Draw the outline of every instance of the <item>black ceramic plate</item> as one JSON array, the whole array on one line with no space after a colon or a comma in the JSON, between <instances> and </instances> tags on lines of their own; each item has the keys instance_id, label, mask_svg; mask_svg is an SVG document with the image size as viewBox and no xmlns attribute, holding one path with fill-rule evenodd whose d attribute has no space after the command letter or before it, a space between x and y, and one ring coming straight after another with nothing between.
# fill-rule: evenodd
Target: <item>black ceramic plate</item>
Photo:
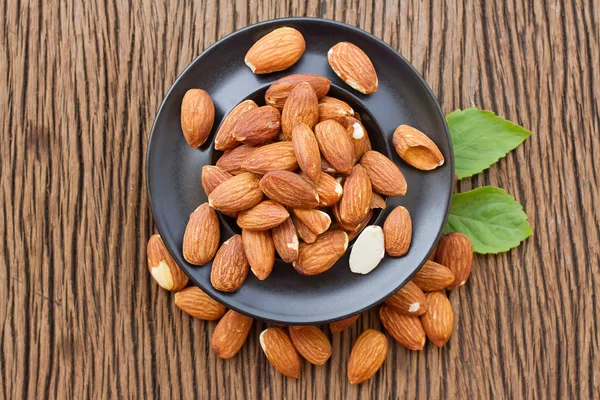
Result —
<instances>
[{"instance_id":1,"label":"black ceramic plate","mask_svg":"<svg viewBox=\"0 0 600 400\"><path fill-rule=\"evenodd\" d=\"M365 310L380 302L399 288L420 268L437 242L448 213L453 185L453 158L450 139L444 116L431 90L409 62L388 45L371 35L354 27L328 20L300 18L269 21L245 28L224 38L202 53L178 78L167 94L155 120L147 154L147 186L155 223L169 251L195 284L230 308L262 320L290 324L316 324L344 318ZM389 156L401 167L408 184L408 191L405 197L388 198L385 212L376 214L371 222L382 225L386 215L397 205L404 205L412 215L413 231L412 245L407 255L399 258L386 257L376 269L367 275L356 275L349 271L348 261L350 250L330 271L314 276L301 276L289 265L277 260L273 272L266 280L260 281L250 273L244 285L237 293L228 294L215 291L210 284L211 264L199 268L189 264L182 257L182 239L190 213L207 198L201 185L201 167L214 162L219 155L212 147L215 132L225 115L242 100L249 97L264 105L264 91L275 80L293 73L312 73L328 77L332 82L331 94L347 101L360 113L375 149ZM245 54L255 41L280 26L292 26L302 33L306 41L306 51L299 61L286 71L265 75L254 75L243 61ZM326 55L328 50L339 41L350 41L365 51L371 59L378 73L379 89L374 95L365 96L345 85L329 67ZM404 163L393 150L390 138L399 124L409 124L425 132L438 146L447 160L443 166L431 172L419 171ZM185 92L191 88L202 88L211 95L215 105L215 123L209 140L198 150L190 148L184 139L180 125L180 105ZM221 219L222 241L232 235L232 229L225 219Z\"/></svg>"}]
</instances>

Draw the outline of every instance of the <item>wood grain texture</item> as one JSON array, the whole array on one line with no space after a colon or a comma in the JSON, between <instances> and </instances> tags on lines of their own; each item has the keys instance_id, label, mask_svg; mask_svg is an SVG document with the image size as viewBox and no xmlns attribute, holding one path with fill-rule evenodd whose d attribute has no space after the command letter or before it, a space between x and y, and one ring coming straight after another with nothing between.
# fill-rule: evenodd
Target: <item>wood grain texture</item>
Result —
<instances>
[{"instance_id":1,"label":"wood grain texture","mask_svg":"<svg viewBox=\"0 0 600 400\"><path fill-rule=\"evenodd\" d=\"M0 2L0 183L0 398L269 398L362 399L373 398L598 398L600 394L600 189L600 8L595 0L335 1L292 0L251 3L210 0L188 1L91 2L7 0ZM454 335L443 350L427 344L423 352L410 352L393 344L382 370L364 385L352 386L346 381L346 365L352 343L367 328L382 329L374 311L363 315L351 329L333 336L334 355L326 366L314 367L305 362L299 381L283 378L266 361L257 341L264 324L256 322L242 351L233 361L219 361L210 350L210 336L215 324L192 319L175 308L172 296L153 282L145 265L145 245L153 230L144 181L145 150L153 120L164 94L180 72L205 48L227 34L252 23L283 16L316 16L342 21L369 31L397 48L423 74L446 112L474 105L494 111L530 129L535 135L491 169L458 185L461 191L488 184L502 186L525 206L535 235L512 252L496 256L478 256L468 284L449 293L455 313Z\"/></svg>"}]
</instances>

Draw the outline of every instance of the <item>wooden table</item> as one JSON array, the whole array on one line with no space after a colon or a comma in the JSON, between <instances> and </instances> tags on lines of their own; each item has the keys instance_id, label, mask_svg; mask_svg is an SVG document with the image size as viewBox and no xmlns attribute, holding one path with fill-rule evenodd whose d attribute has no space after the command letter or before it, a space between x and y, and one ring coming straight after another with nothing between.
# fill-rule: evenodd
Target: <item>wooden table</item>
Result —
<instances>
[{"instance_id":1,"label":"wooden table","mask_svg":"<svg viewBox=\"0 0 600 400\"><path fill-rule=\"evenodd\" d=\"M149 0L131 2L36 2L8 0L0 5L1 172L0 223L0 398L168 397L181 398L432 398L598 398L600 391L600 274L599 262L600 207L600 8L595 0L383 1L272 1L248 5L241 1L172 1L165 5ZM283 379L267 362L256 341L265 324L256 323L243 350L233 361L221 361L210 352L209 339L215 324L192 319L175 308L171 294L158 288L146 270L145 244L153 229L145 185L145 150L154 116L172 81L202 50L223 36L251 23L284 16L317 16L346 22L373 33L399 50L423 74L446 112L474 105L497 112L535 132L522 146L484 174L459 182L460 191L489 184L501 186L523 203L535 234L516 250L496 256L477 256L469 283L449 294L455 313L454 333L448 345L440 350L429 343L422 352L411 352L393 343L383 369L369 382L355 387L346 382L346 366L351 345L366 327L382 328L373 310L345 333L333 336L334 355L326 367L304 364L300 380Z\"/></svg>"}]
</instances>

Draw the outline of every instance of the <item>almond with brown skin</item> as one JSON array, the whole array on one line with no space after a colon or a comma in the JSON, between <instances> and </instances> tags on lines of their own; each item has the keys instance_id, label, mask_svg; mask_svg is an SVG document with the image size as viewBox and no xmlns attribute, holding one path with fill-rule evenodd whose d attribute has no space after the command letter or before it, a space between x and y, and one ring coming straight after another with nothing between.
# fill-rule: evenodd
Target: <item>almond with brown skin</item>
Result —
<instances>
[{"instance_id":1,"label":"almond with brown skin","mask_svg":"<svg viewBox=\"0 0 600 400\"><path fill-rule=\"evenodd\" d=\"M291 263L297 258L299 246L299 242L295 226L290 217L281 224L271 229L273 242L276 250L282 260L287 263Z\"/></svg>"},{"instance_id":2,"label":"almond with brown skin","mask_svg":"<svg viewBox=\"0 0 600 400\"><path fill-rule=\"evenodd\" d=\"M199 288L194 286L190 286L175 293L174 300L176 306L193 317L204 320L217 320L223 316L226 311L226 307L209 296Z\"/></svg>"},{"instance_id":3,"label":"almond with brown skin","mask_svg":"<svg viewBox=\"0 0 600 400\"><path fill-rule=\"evenodd\" d=\"M428 309L426 313L420 317L423 328L429 340L439 347L444 346L450 338L453 326L454 316L451 304L449 300L442 291L426 293L426 297L428 302Z\"/></svg>"},{"instance_id":4,"label":"almond with brown skin","mask_svg":"<svg viewBox=\"0 0 600 400\"><path fill-rule=\"evenodd\" d=\"M312 231L308 226L301 222L297 216L293 215L292 214L291 218L296 230L298 236L303 242L308 243L314 243L317 238L317 234Z\"/></svg>"},{"instance_id":5,"label":"almond with brown skin","mask_svg":"<svg viewBox=\"0 0 600 400\"><path fill-rule=\"evenodd\" d=\"M340 218L344 223L352 225L358 224L363 220L370 210L370 202L372 193L371 184L366 169L359 164L353 167L351 174L345 180L343 188L343 195L339 203L339 214Z\"/></svg>"},{"instance_id":6,"label":"almond with brown skin","mask_svg":"<svg viewBox=\"0 0 600 400\"><path fill-rule=\"evenodd\" d=\"M330 342L326 335L317 326L303 326L299 327L289 327L289 333L290 337L296 349L306 360L315 365L322 365L331 357L332 351L332 347Z\"/></svg>"},{"instance_id":7,"label":"almond with brown skin","mask_svg":"<svg viewBox=\"0 0 600 400\"><path fill-rule=\"evenodd\" d=\"M242 241L246 257L248 261L251 270L258 279L262 280L266 279L273 269L274 264L275 250L272 238L271 231L253 231L245 229L242 229Z\"/></svg>"},{"instance_id":8,"label":"almond with brown skin","mask_svg":"<svg viewBox=\"0 0 600 400\"><path fill-rule=\"evenodd\" d=\"M289 27L282 27L276 29L259 39L248 51L245 56L244 61L254 74L265 74L283 70L288 68L297 62L305 51L305 41L301 33L296 29Z\"/></svg>"},{"instance_id":9,"label":"almond with brown skin","mask_svg":"<svg viewBox=\"0 0 600 400\"><path fill-rule=\"evenodd\" d=\"M216 162L216 166L233 175L238 175L246 171L242 170L242 165L247 158L257 149L257 147L246 145L242 145L230 151L224 153Z\"/></svg>"},{"instance_id":10,"label":"almond with brown skin","mask_svg":"<svg viewBox=\"0 0 600 400\"><path fill-rule=\"evenodd\" d=\"M240 213L237 218L237 225L242 229L262 231L270 229L280 224L289 217L288 211L279 203L269 200L265 200L251 208Z\"/></svg>"},{"instance_id":11,"label":"almond with brown skin","mask_svg":"<svg viewBox=\"0 0 600 400\"><path fill-rule=\"evenodd\" d=\"M242 286L247 276L249 268L242 241L241 235L236 234L222 244L218 251L212 264L211 275L211 283L216 290L227 292L235 292Z\"/></svg>"},{"instance_id":12,"label":"almond with brown skin","mask_svg":"<svg viewBox=\"0 0 600 400\"><path fill-rule=\"evenodd\" d=\"M233 137L238 141L245 144L254 145L263 144L277 138L281 130L281 119L279 111L275 108L270 106L263 106L247 112L240 117L235 126L233 132Z\"/></svg>"},{"instance_id":13,"label":"almond with brown skin","mask_svg":"<svg viewBox=\"0 0 600 400\"><path fill-rule=\"evenodd\" d=\"M301 359L288 334L281 327L270 327L260 334L259 339L262 349L268 360L279 372L288 377L293 378L298 378L300 371L301 363Z\"/></svg>"},{"instance_id":14,"label":"almond with brown skin","mask_svg":"<svg viewBox=\"0 0 600 400\"><path fill-rule=\"evenodd\" d=\"M235 126L241 117L247 112L258 108L258 105L252 99L243 101L233 108L223 120L215 136L214 145L216 150L223 151L231 150L238 146L241 143L233 137L233 133Z\"/></svg>"},{"instance_id":15,"label":"almond with brown skin","mask_svg":"<svg viewBox=\"0 0 600 400\"><path fill-rule=\"evenodd\" d=\"M210 165L205 165L202 169L201 178L203 187L207 196L219 185L233 176L221 168L216 166Z\"/></svg>"},{"instance_id":16,"label":"almond with brown skin","mask_svg":"<svg viewBox=\"0 0 600 400\"><path fill-rule=\"evenodd\" d=\"M191 264L198 265L204 265L212 259L216 252L219 244L220 234L220 228L218 216L208 203L203 203L191 214L184 234L183 241L182 250L184 258Z\"/></svg>"},{"instance_id":17,"label":"almond with brown skin","mask_svg":"<svg viewBox=\"0 0 600 400\"><path fill-rule=\"evenodd\" d=\"M446 288L451 289L463 285L469 278L472 267L473 255L472 244L468 237L461 233L453 232L442 237L437 248L436 261L450 269L453 273L455 277L455 281Z\"/></svg>"},{"instance_id":18,"label":"almond with brown skin","mask_svg":"<svg viewBox=\"0 0 600 400\"><path fill-rule=\"evenodd\" d=\"M253 319L237 312L233 310L229 310L221 319L217 324L213 332L211 339L211 349L220 359L231 359L237 354L244 344L250 331L253 321Z\"/></svg>"},{"instance_id":19,"label":"almond with brown skin","mask_svg":"<svg viewBox=\"0 0 600 400\"><path fill-rule=\"evenodd\" d=\"M307 82L301 82L292 89L285 103L281 116L281 125L283 136L286 140L292 140L292 130L296 123L303 123L312 129L318 121L319 116L318 99L311 85Z\"/></svg>"},{"instance_id":20,"label":"almond with brown skin","mask_svg":"<svg viewBox=\"0 0 600 400\"><path fill-rule=\"evenodd\" d=\"M388 158L384 155L376 151L371 150L366 152L359 163L366 169L372 184L373 190L384 196L403 196L406 194L407 186L404 176L398 167Z\"/></svg>"},{"instance_id":21,"label":"almond with brown skin","mask_svg":"<svg viewBox=\"0 0 600 400\"><path fill-rule=\"evenodd\" d=\"M346 132L342 125L336 121L332 120L327 120L317 124L315 128L315 133L319 147L323 156L334 169L339 172L346 175L351 172L354 161L354 149Z\"/></svg>"},{"instance_id":22,"label":"almond with brown skin","mask_svg":"<svg viewBox=\"0 0 600 400\"><path fill-rule=\"evenodd\" d=\"M155 281L164 289L171 291L176 291L185 287L188 282L188 277L178 266L169 253L159 235L155 234L150 237L147 244L147 252L148 268Z\"/></svg>"},{"instance_id":23,"label":"almond with brown skin","mask_svg":"<svg viewBox=\"0 0 600 400\"><path fill-rule=\"evenodd\" d=\"M419 288L425 292L438 291L451 286L455 280L454 275L450 269L436 262L428 260L415 275L412 280Z\"/></svg>"},{"instance_id":24,"label":"almond with brown skin","mask_svg":"<svg viewBox=\"0 0 600 400\"><path fill-rule=\"evenodd\" d=\"M435 143L421 131L407 125L400 125L393 134L393 144L396 151L403 160L414 167L421 170L432 170L444 164L444 157Z\"/></svg>"},{"instance_id":25,"label":"almond with brown skin","mask_svg":"<svg viewBox=\"0 0 600 400\"><path fill-rule=\"evenodd\" d=\"M407 253L410 247L412 239L412 221L408 210L402 206L396 206L386 218L383 227L385 239L385 245L386 253L391 256L396 257L404 255Z\"/></svg>"},{"instance_id":26,"label":"almond with brown skin","mask_svg":"<svg viewBox=\"0 0 600 400\"><path fill-rule=\"evenodd\" d=\"M336 119L341 117L350 116L354 116L354 110L346 102L329 96L325 96L319 100L319 122L331 119Z\"/></svg>"},{"instance_id":27,"label":"almond with brown skin","mask_svg":"<svg viewBox=\"0 0 600 400\"><path fill-rule=\"evenodd\" d=\"M286 171L270 171L261 178L260 183L260 188L267 197L287 207L309 209L318 207L319 202L319 197L315 188L309 181L292 172Z\"/></svg>"},{"instance_id":28,"label":"almond with brown skin","mask_svg":"<svg viewBox=\"0 0 600 400\"><path fill-rule=\"evenodd\" d=\"M298 163L296 159L292 142L283 141L265 145L258 148L244 160L241 167L245 170L256 174L263 175L272 170L282 170L293 171L298 168Z\"/></svg>"},{"instance_id":29,"label":"almond with brown skin","mask_svg":"<svg viewBox=\"0 0 600 400\"><path fill-rule=\"evenodd\" d=\"M199 89L191 89L186 92L182 101L181 110L181 126L186 141L192 148L197 148L203 144L208 138L214 122L214 105L210 96L206 91Z\"/></svg>"},{"instance_id":30,"label":"almond with brown skin","mask_svg":"<svg viewBox=\"0 0 600 400\"><path fill-rule=\"evenodd\" d=\"M388 342L384 334L372 329L368 329L361 334L353 346L348 364L348 369L347 376L351 384L359 384L371 378L379 369L387 357Z\"/></svg>"},{"instance_id":31,"label":"almond with brown skin","mask_svg":"<svg viewBox=\"0 0 600 400\"><path fill-rule=\"evenodd\" d=\"M372 194L370 202L370 208L373 209L385 209L386 207L386 202L378 193L374 192L372 192Z\"/></svg>"},{"instance_id":32,"label":"almond with brown skin","mask_svg":"<svg viewBox=\"0 0 600 400\"><path fill-rule=\"evenodd\" d=\"M356 230L359 226L359 223L354 224L350 224L343 221L341 218L339 210L339 203L336 203L331 209L333 215L339 227L344 230L348 232L352 232Z\"/></svg>"},{"instance_id":33,"label":"almond with brown skin","mask_svg":"<svg viewBox=\"0 0 600 400\"><path fill-rule=\"evenodd\" d=\"M265 94L265 98L266 104L270 105L279 109L283 109L285 103L292 89L298 84L302 82L309 82L316 94L318 99L323 98L329 90L331 83L329 79L318 75L308 74L293 74L279 79L271 84Z\"/></svg>"},{"instance_id":34,"label":"almond with brown skin","mask_svg":"<svg viewBox=\"0 0 600 400\"><path fill-rule=\"evenodd\" d=\"M317 181L314 182L317 192L319 196L319 207L330 207L338 203L341 198L343 194L343 188L341 184L333 177L325 173L321 173Z\"/></svg>"},{"instance_id":35,"label":"almond with brown skin","mask_svg":"<svg viewBox=\"0 0 600 400\"><path fill-rule=\"evenodd\" d=\"M292 140L294 153L297 161L300 168L313 182L317 182L321 174L321 158L318 143L312 129L307 125L303 123L297 123L292 130Z\"/></svg>"},{"instance_id":36,"label":"almond with brown skin","mask_svg":"<svg viewBox=\"0 0 600 400\"><path fill-rule=\"evenodd\" d=\"M396 309L386 304L380 307L379 314L380 319L386 330L397 342L410 350L422 350L426 341L426 336L421 322L418 316L405 315L401 313Z\"/></svg>"},{"instance_id":37,"label":"almond with brown skin","mask_svg":"<svg viewBox=\"0 0 600 400\"><path fill-rule=\"evenodd\" d=\"M372 149L371 143L367 132L361 122L355 118L350 116L344 116L335 118L346 130L353 145L354 149L355 160L360 160L364 153Z\"/></svg>"},{"instance_id":38,"label":"almond with brown skin","mask_svg":"<svg viewBox=\"0 0 600 400\"><path fill-rule=\"evenodd\" d=\"M314 233L318 235L326 231L330 227L331 223L331 219L329 215L323 211L314 209L293 209L293 212L296 217Z\"/></svg>"},{"instance_id":39,"label":"almond with brown skin","mask_svg":"<svg viewBox=\"0 0 600 400\"><path fill-rule=\"evenodd\" d=\"M356 321L360 316L360 314L353 316L345 319L329 323L330 332L333 334L338 333L346 329L356 322Z\"/></svg>"},{"instance_id":40,"label":"almond with brown skin","mask_svg":"<svg viewBox=\"0 0 600 400\"><path fill-rule=\"evenodd\" d=\"M246 210L251 208L260 202L263 198L263 194L259 187L259 180L252 173L246 172L231 178L224 182L213 190L208 197L208 202L211 207L217 210L224 212L233 213Z\"/></svg>"},{"instance_id":41,"label":"almond with brown skin","mask_svg":"<svg viewBox=\"0 0 600 400\"><path fill-rule=\"evenodd\" d=\"M364 51L352 43L346 42L340 42L331 48L327 54L329 63L334 72L347 84L356 90L364 94L370 94L375 93L378 89L378 78L374 67L371 61Z\"/></svg>"},{"instance_id":42,"label":"almond with brown skin","mask_svg":"<svg viewBox=\"0 0 600 400\"><path fill-rule=\"evenodd\" d=\"M344 254L348 245L348 235L342 231L337 230L335 231L328 231L318 236L315 242L310 244L304 243L300 244L298 258L293 264L294 268L300 273L304 275L314 275L322 273L330 269Z\"/></svg>"},{"instance_id":43,"label":"almond with brown skin","mask_svg":"<svg viewBox=\"0 0 600 400\"><path fill-rule=\"evenodd\" d=\"M324 172L331 174L336 174L338 173L329 163L325 158L321 157L321 171Z\"/></svg>"},{"instance_id":44,"label":"almond with brown skin","mask_svg":"<svg viewBox=\"0 0 600 400\"><path fill-rule=\"evenodd\" d=\"M428 307L427 301L424 292L413 282L409 281L404 286L385 301L385 304L395 308L399 312L405 315L419 316L425 313Z\"/></svg>"}]
</instances>

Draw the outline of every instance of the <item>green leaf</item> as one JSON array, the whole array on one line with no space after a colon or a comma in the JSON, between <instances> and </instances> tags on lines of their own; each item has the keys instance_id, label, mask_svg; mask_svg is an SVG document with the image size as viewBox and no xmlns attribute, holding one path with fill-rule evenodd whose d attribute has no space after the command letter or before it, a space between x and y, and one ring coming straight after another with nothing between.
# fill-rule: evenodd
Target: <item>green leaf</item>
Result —
<instances>
[{"instance_id":1,"label":"green leaf","mask_svg":"<svg viewBox=\"0 0 600 400\"><path fill-rule=\"evenodd\" d=\"M457 110L449 114L446 118L450 131L454 153L455 169L459 179L471 176L485 170L523 142L532 133L524 128L496 115L492 112L475 108L471 108L463 110Z\"/></svg>"},{"instance_id":2,"label":"green leaf","mask_svg":"<svg viewBox=\"0 0 600 400\"><path fill-rule=\"evenodd\" d=\"M522 207L512 196L506 193L503 189L489 186L475 189L468 192L453 195L451 208L447 223L444 229L444 233L459 232L468 236L472 243L474 252L482 254L497 253L507 251L519 245L521 241L532 235L532 231Z\"/></svg>"}]
</instances>

